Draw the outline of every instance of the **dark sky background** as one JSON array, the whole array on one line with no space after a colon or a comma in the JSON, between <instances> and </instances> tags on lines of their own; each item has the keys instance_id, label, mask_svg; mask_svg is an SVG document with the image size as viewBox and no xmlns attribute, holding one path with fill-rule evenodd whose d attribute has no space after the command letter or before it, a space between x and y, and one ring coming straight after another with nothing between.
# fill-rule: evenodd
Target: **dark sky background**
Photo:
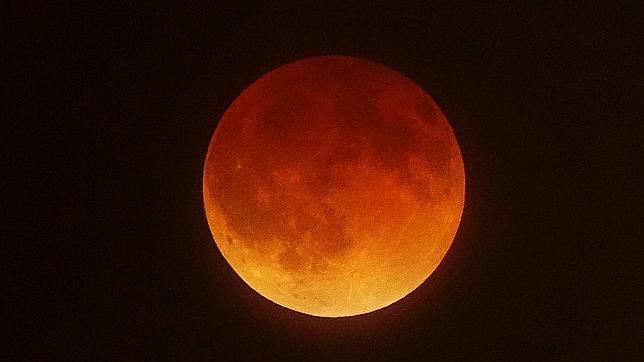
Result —
<instances>
[{"instance_id":1,"label":"dark sky background","mask_svg":"<svg viewBox=\"0 0 644 362\"><path fill-rule=\"evenodd\" d=\"M634 96L636 81L637 9L612 2L566 6L555 4L466 4L455 1L322 8L312 5L224 6L213 0L205 6L168 6L149 1L133 5L22 6L8 9L9 49L4 56L13 67L6 78L16 100L6 107L10 152L5 164L10 191L8 223L16 232L9 264L9 322L8 357L135 360L372 360L396 361L459 358L493 360L544 359L590 359L641 355L641 267L632 234L642 221L635 189L642 189L634 169L643 159L629 159L642 151L640 114L634 110L642 95ZM464 155L467 189L464 216L451 250L428 281L397 304L367 315L340 319L317 318L286 310L261 297L236 276L215 246L204 215L201 190L202 168L209 140L227 106L248 85L272 68L303 57L328 54L352 55L375 60L402 72L430 93L449 118Z\"/></svg>"}]
</instances>

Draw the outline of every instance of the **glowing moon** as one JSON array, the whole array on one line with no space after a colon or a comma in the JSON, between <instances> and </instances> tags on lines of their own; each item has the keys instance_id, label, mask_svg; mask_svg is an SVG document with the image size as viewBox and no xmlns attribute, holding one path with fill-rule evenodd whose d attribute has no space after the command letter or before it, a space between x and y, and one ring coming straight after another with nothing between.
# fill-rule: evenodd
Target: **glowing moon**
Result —
<instances>
[{"instance_id":1,"label":"glowing moon","mask_svg":"<svg viewBox=\"0 0 644 362\"><path fill-rule=\"evenodd\" d=\"M217 245L225 258L244 281L263 296L280 305L306 314L331 317L348 316L370 312L394 303L421 285L438 266L451 244L459 224L464 204L465 182L463 161L453 132L445 116L427 93L400 73L380 64L352 57L326 56L303 59L280 67L266 74L242 92L223 115L210 142L204 168L203 191L207 219Z\"/></svg>"}]
</instances>

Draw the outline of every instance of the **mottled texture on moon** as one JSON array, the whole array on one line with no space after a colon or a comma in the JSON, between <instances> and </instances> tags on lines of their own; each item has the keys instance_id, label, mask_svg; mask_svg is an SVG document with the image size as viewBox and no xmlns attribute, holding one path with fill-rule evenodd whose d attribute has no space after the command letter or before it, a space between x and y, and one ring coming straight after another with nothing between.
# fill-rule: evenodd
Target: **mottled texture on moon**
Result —
<instances>
[{"instance_id":1,"label":"mottled texture on moon","mask_svg":"<svg viewBox=\"0 0 644 362\"><path fill-rule=\"evenodd\" d=\"M380 309L402 298L423 283L443 259L456 233L464 204L465 180L463 162L455 136L445 116L426 92L400 73L377 63L351 57L330 56L309 58L282 66L266 74L242 92L220 120L210 144L205 162L203 186L206 215L216 243L225 258L246 283L266 298L288 308L311 315L333 317L356 315Z\"/></svg>"}]
</instances>

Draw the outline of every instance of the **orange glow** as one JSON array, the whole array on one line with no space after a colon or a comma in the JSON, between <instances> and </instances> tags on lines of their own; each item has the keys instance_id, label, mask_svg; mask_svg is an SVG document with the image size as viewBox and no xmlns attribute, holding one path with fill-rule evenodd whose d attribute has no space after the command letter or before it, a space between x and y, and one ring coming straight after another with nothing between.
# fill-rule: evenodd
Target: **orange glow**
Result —
<instances>
[{"instance_id":1,"label":"orange glow","mask_svg":"<svg viewBox=\"0 0 644 362\"><path fill-rule=\"evenodd\" d=\"M448 121L429 95L403 75L383 65L351 57L330 56L309 58L282 66L266 74L242 92L220 120L209 147L204 169L203 188L207 219L217 245L225 258L245 282L263 296L280 305L307 314L330 317L349 316L374 311L397 301L422 284L437 267L451 244L459 224L464 204L465 180L463 163L458 145Z\"/></svg>"}]
</instances>

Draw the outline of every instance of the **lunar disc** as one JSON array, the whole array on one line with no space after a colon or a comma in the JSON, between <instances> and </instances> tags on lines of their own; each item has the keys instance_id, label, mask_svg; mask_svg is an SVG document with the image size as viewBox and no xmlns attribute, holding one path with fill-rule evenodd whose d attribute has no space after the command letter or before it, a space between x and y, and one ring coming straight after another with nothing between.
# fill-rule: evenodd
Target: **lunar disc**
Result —
<instances>
[{"instance_id":1,"label":"lunar disc","mask_svg":"<svg viewBox=\"0 0 644 362\"><path fill-rule=\"evenodd\" d=\"M219 122L209 145L204 167L203 192L206 216L216 244L232 268L253 289L278 305L311 315L329 317L349 316L371 312L396 302L421 285L435 270L447 252L457 231L464 205L465 177L463 162L457 141L448 121L429 94L399 72L378 63L348 56L320 56L289 63L267 73L245 89L232 103Z\"/></svg>"}]
</instances>

